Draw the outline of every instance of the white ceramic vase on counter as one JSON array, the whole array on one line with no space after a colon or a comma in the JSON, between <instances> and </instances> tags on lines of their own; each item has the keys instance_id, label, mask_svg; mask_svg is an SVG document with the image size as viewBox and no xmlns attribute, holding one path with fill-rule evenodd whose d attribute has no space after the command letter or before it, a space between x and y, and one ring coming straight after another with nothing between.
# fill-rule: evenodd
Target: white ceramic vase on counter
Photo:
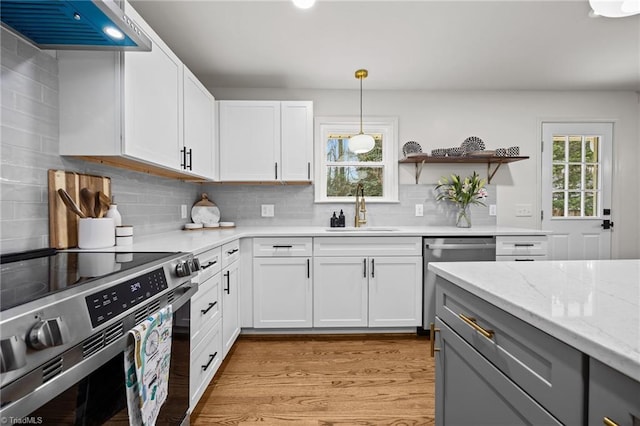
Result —
<instances>
[{"instance_id":1,"label":"white ceramic vase on counter","mask_svg":"<svg viewBox=\"0 0 640 426\"><path fill-rule=\"evenodd\" d=\"M115 226L113 218L80 218L78 226L78 247L84 249L95 249L115 246Z\"/></svg>"}]
</instances>

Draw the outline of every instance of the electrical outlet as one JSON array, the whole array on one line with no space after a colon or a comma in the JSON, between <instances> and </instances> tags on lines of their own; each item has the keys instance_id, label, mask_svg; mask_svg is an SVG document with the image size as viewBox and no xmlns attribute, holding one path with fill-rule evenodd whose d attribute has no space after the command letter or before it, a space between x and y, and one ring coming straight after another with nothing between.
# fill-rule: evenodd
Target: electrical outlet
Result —
<instances>
[{"instance_id":1,"label":"electrical outlet","mask_svg":"<svg viewBox=\"0 0 640 426\"><path fill-rule=\"evenodd\" d=\"M270 204L262 204L261 207L261 216L264 217L274 217L274 205Z\"/></svg>"},{"instance_id":2,"label":"electrical outlet","mask_svg":"<svg viewBox=\"0 0 640 426\"><path fill-rule=\"evenodd\" d=\"M489 216L496 216L497 214L497 206L494 204L490 204L489 207Z\"/></svg>"},{"instance_id":3,"label":"electrical outlet","mask_svg":"<svg viewBox=\"0 0 640 426\"><path fill-rule=\"evenodd\" d=\"M516 208L515 215L517 217L531 217L532 215L532 205L530 204L516 204Z\"/></svg>"},{"instance_id":4,"label":"electrical outlet","mask_svg":"<svg viewBox=\"0 0 640 426\"><path fill-rule=\"evenodd\" d=\"M187 205L183 205L185 204L181 205L181 217L182 219L186 219L187 217Z\"/></svg>"},{"instance_id":5,"label":"electrical outlet","mask_svg":"<svg viewBox=\"0 0 640 426\"><path fill-rule=\"evenodd\" d=\"M420 217L424 216L424 213L423 204L415 204L415 215L416 217Z\"/></svg>"}]
</instances>

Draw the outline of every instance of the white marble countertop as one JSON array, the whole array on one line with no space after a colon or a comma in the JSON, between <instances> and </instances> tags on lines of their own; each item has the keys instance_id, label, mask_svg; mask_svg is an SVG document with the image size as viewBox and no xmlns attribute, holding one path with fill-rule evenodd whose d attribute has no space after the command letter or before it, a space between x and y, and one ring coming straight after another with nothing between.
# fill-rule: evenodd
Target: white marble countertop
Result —
<instances>
[{"instance_id":1,"label":"white marble countertop","mask_svg":"<svg viewBox=\"0 0 640 426\"><path fill-rule=\"evenodd\" d=\"M354 228L344 228L344 230L331 230L331 228L314 226L303 227L267 226L260 227L255 226L224 229L198 230L181 230L146 236L136 236L134 231L134 242L132 246L117 246L106 250L121 251L177 251L190 252L197 254L208 249L216 247L239 238L277 236L287 237L304 236L314 237L323 236L467 236L515 235L525 236L536 235L546 235L550 232L532 229L491 226L479 226L465 229L448 226L425 226L421 227L391 226L384 226L358 229Z\"/></svg>"},{"instance_id":2,"label":"white marble countertop","mask_svg":"<svg viewBox=\"0 0 640 426\"><path fill-rule=\"evenodd\" d=\"M428 268L449 281L611 367L640 382L640 260L600 260L596 261L483 262L430 263Z\"/></svg>"}]
</instances>

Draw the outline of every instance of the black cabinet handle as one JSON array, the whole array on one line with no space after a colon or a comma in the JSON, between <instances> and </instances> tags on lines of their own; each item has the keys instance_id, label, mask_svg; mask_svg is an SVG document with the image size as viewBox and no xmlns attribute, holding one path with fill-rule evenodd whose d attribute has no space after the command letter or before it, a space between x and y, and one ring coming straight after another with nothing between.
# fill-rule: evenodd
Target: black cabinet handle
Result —
<instances>
[{"instance_id":1,"label":"black cabinet handle","mask_svg":"<svg viewBox=\"0 0 640 426\"><path fill-rule=\"evenodd\" d=\"M515 259L515 261L534 261L534 259Z\"/></svg>"},{"instance_id":2,"label":"black cabinet handle","mask_svg":"<svg viewBox=\"0 0 640 426\"><path fill-rule=\"evenodd\" d=\"M273 248L291 248L294 246L290 245L273 245Z\"/></svg>"},{"instance_id":3,"label":"black cabinet handle","mask_svg":"<svg viewBox=\"0 0 640 426\"><path fill-rule=\"evenodd\" d=\"M217 355L217 350L214 354L210 355L209 356L209 360L206 364L202 366L202 370L205 371L206 371Z\"/></svg>"},{"instance_id":4,"label":"black cabinet handle","mask_svg":"<svg viewBox=\"0 0 640 426\"><path fill-rule=\"evenodd\" d=\"M374 278L375 276L375 259L371 259L371 277Z\"/></svg>"},{"instance_id":5,"label":"black cabinet handle","mask_svg":"<svg viewBox=\"0 0 640 426\"><path fill-rule=\"evenodd\" d=\"M532 243L515 243L514 246L517 247L532 247L535 245Z\"/></svg>"},{"instance_id":6,"label":"black cabinet handle","mask_svg":"<svg viewBox=\"0 0 640 426\"><path fill-rule=\"evenodd\" d=\"M311 180L310 174L310 170L311 166L309 161L308 164L308 179Z\"/></svg>"},{"instance_id":7,"label":"black cabinet handle","mask_svg":"<svg viewBox=\"0 0 640 426\"><path fill-rule=\"evenodd\" d=\"M230 271L227 271L224 275L226 276L227 280L227 285L225 289L224 287L224 291L228 294L230 294Z\"/></svg>"},{"instance_id":8,"label":"black cabinet handle","mask_svg":"<svg viewBox=\"0 0 640 426\"><path fill-rule=\"evenodd\" d=\"M230 255L231 255L239 251L239 249L237 248L232 249L234 250L227 251L227 254Z\"/></svg>"},{"instance_id":9,"label":"black cabinet handle","mask_svg":"<svg viewBox=\"0 0 640 426\"><path fill-rule=\"evenodd\" d=\"M310 278L310 259L307 259L307 278Z\"/></svg>"},{"instance_id":10,"label":"black cabinet handle","mask_svg":"<svg viewBox=\"0 0 640 426\"><path fill-rule=\"evenodd\" d=\"M207 309L203 310L201 310L201 314L204 315L208 313L217 303L218 302L212 302L214 303L209 303L209 307Z\"/></svg>"},{"instance_id":11,"label":"black cabinet handle","mask_svg":"<svg viewBox=\"0 0 640 426\"><path fill-rule=\"evenodd\" d=\"M185 166L190 170L192 170L192 149L190 148L188 152L189 160L188 166Z\"/></svg>"},{"instance_id":12,"label":"black cabinet handle","mask_svg":"<svg viewBox=\"0 0 640 426\"><path fill-rule=\"evenodd\" d=\"M184 169L186 169L186 148L183 147L180 151L180 152L182 156L182 160L180 166Z\"/></svg>"},{"instance_id":13,"label":"black cabinet handle","mask_svg":"<svg viewBox=\"0 0 640 426\"><path fill-rule=\"evenodd\" d=\"M367 261L366 257L363 261L363 269L364 267L363 276L365 278L367 278Z\"/></svg>"},{"instance_id":14,"label":"black cabinet handle","mask_svg":"<svg viewBox=\"0 0 640 426\"><path fill-rule=\"evenodd\" d=\"M277 181L278 177L278 165L276 161L275 166L275 178Z\"/></svg>"},{"instance_id":15,"label":"black cabinet handle","mask_svg":"<svg viewBox=\"0 0 640 426\"><path fill-rule=\"evenodd\" d=\"M206 265L202 266L201 269L206 269L211 266L215 265L218 261L216 260L212 261L211 261Z\"/></svg>"}]
</instances>

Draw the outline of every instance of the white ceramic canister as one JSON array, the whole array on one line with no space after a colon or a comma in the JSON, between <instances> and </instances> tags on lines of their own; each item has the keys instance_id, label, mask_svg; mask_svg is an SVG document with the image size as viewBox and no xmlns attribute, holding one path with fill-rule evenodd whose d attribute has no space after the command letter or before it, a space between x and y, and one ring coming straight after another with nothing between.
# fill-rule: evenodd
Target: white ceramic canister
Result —
<instances>
[{"instance_id":1,"label":"white ceramic canister","mask_svg":"<svg viewBox=\"0 0 640 426\"><path fill-rule=\"evenodd\" d=\"M122 225L122 218L117 208L117 204L113 203L109 205L109 208L105 215L105 217L113 219L116 227Z\"/></svg>"},{"instance_id":2,"label":"white ceramic canister","mask_svg":"<svg viewBox=\"0 0 640 426\"><path fill-rule=\"evenodd\" d=\"M78 230L78 247L84 249L93 249L111 247L115 245L115 227L113 218L108 218L83 218L79 219Z\"/></svg>"}]
</instances>

